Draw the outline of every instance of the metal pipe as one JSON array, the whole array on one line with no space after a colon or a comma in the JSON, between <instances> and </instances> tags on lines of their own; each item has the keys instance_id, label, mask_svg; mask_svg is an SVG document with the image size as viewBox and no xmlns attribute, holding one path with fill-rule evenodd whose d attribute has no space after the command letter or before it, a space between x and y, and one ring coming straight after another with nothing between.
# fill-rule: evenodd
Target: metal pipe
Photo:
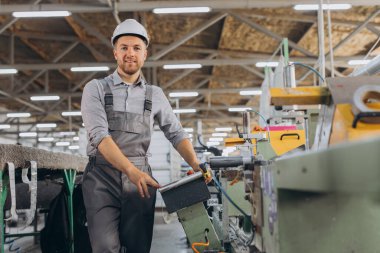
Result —
<instances>
[{"instance_id":1,"label":"metal pipe","mask_svg":"<svg viewBox=\"0 0 380 253\"><path fill-rule=\"evenodd\" d=\"M324 40L324 29L323 10L322 6L323 4L323 0L321 0L319 1L318 20L318 28L319 48L319 70L323 78L324 80L325 78L325 59Z\"/></svg>"},{"instance_id":2,"label":"metal pipe","mask_svg":"<svg viewBox=\"0 0 380 253\"><path fill-rule=\"evenodd\" d=\"M250 134L250 112L246 112L248 111L242 113L243 115L243 134Z\"/></svg>"},{"instance_id":3,"label":"metal pipe","mask_svg":"<svg viewBox=\"0 0 380 253\"><path fill-rule=\"evenodd\" d=\"M380 55L378 55L367 64L364 66L354 71L350 76L360 76L373 75L380 72Z\"/></svg>"}]
</instances>

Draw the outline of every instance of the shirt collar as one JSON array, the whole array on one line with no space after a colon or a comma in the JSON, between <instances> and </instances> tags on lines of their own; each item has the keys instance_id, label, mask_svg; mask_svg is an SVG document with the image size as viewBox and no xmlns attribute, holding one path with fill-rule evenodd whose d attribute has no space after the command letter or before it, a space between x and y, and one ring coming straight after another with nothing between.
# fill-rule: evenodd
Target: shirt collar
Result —
<instances>
[{"instance_id":1,"label":"shirt collar","mask_svg":"<svg viewBox=\"0 0 380 253\"><path fill-rule=\"evenodd\" d=\"M117 71L117 69L116 69L111 76L112 76L113 85L119 85L124 84L124 83ZM144 88L147 83L143 76L142 77L141 73L137 81L133 87L139 87Z\"/></svg>"}]
</instances>

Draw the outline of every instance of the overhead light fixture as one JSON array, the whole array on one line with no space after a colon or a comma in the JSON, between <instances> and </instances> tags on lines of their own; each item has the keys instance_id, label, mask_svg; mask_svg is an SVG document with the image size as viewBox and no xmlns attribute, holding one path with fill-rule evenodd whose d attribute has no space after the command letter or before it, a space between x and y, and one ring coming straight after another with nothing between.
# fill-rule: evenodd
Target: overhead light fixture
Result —
<instances>
[{"instance_id":1,"label":"overhead light fixture","mask_svg":"<svg viewBox=\"0 0 380 253\"><path fill-rule=\"evenodd\" d=\"M325 10L346 10L351 8L353 6L350 4L322 4L322 9ZM298 4L300 5L295 5L293 8L296 10L306 11L309 10L314 10L314 11L319 9L319 5L317 4Z\"/></svg>"},{"instance_id":2,"label":"overhead light fixture","mask_svg":"<svg viewBox=\"0 0 380 253\"><path fill-rule=\"evenodd\" d=\"M199 93L197 92L171 92L170 94L169 92L169 97L195 97L199 95Z\"/></svg>"},{"instance_id":3,"label":"overhead light fixture","mask_svg":"<svg viewBox=\"0 0 380 253\"><path fill-rule=\"evenodd\" d=\"M206 13L211 11L211 8L209 7L180 7L178 8L157 8L153 9L153 13L158 14L171 14L188 13Z\"/></svg>"},{"instance_id":4,"label":"overhead light fixture","mask_svg":"<svg viewBox=\"0 0 380 253\"><path fill-rule=\"evenodd\" d=\"M54 141L54 138L52 137L42 137L37 139L39 140L37 141L42 142L50 142Z\"/></svg>"},{"instance_id":5,"label":"overhead light fixture","mask_svg":"<svg viewBox=\"0 0 380 253\"><path fill-rule=\"evenodd\" d=\"M212 136L215 137L227 137L228 134L226 133L213 133Z\"/></svg>"},{"instance_id":6,"label":"overhead light fixture","mask_svg":"<svg viewBox=\"0 0 380 253\"><path fill-rule=\"evenodd\" d=\"M209 141L214 142L212 141L219 142L220 142L224 140L224 139L220 137L218 137L214 138L216 137L212 138L213 137L209 138Z\"/></svg>"},{"instance_id":7,"label":"overhead light fixture","mask_svg":"<svg viewBox=\"0 0 380 253\"><path fill-rule=\"evenodd\" d=\"M79 146L77 145L74 145L67 147L71 150L78 150L79 148Z\"/></svg>"},{"instance_id":8,"label":"overhead light fixture","mask_svg":"<svg viewBox=\"0 0 380 253\"><path fill-rule=\"evenodd\" d=\"M262 93L262 91L260 90L243 90L239 92L239 94L244 96L253 95L261 95Z\"/></svg>"},{"instance_id":9,"label":"overhead light fixture","mask_svg":"<svg viewBox=\"0 0 380 253\"><path fill-rule=\"evenodd\" d=\"M59 135L62 136L71 136L76 135L76 132L71 131L69 132L59 132Z\"/></svg>"},{"instance_id":10,"label":"overhead light fixture","mask_svg":"<svg viewBox=\"0 0 380 253\"><path fill-rule=\"evenodd\" d=\"M348 60L348 65L354 65L352 66L359 65L364 65L368 64L371 60L350 60L349 62Z\"/></svg>"},{"instance_id":11,"label":"overhead light fixture","mask_svg":"<svg viewBox=\"0 0 380 253\"><path fill-rule=\"evenodd\" d=\"M11 127L10 124L0 124L0 129L9 129Z\"/></svg>"},{"instance_id":12,"label":"overhead light fixture","mask_svg":"<svg viewBox=\"0 0 380 253\"><path fill-rule=\"evenodd\" d=\"M74 136L76 137L73 137L74 142L75 141L79 141L79 137L78 136Z\"/></svg>"},{"instance_id":13,"label":"overhead light fixture","mask_svg":"<svg viewBox=\"0 0 380 253\"><path fill-rule=\"evenodd\" d=\"M56 142L56 146L69 146L70 144L70 142Z\"/></svg>"},{"instance_id":14,"label":"overhead light fixture","mask_svg":"<svg viewBox=\"0 0 380 253\"><path fill-rule=\"evenodd\" d=\"M53 101L58 100L61 98L58 96L52 95L54 96L32 96L29 98L33 101Z\"/></svg>"},{"instance_id":15,"label":"overhead light fixture","mask_svg":"<svg viewBox=\"0 0 380 253\"><path fill-rule=\"evenodd\" d=\"M221 132L228 131L228 132L232 131L232 128L231 127L218 127L220 128L215 128L215 131L219 131L217 132L223 131Z\"/></svg>"},{"instance_id":16,"label":"overhead light fixture","mask_svg":"<svg viewBox=\"0 0 380 253\"><path fill-rule=\"evenodd\" d=\"M70 16L71 14L71 12L67 11L26 11L24 12L13 12L12 15L17 18L30 18L47 17L63 17Z\"/></svg>"},{"instance_id":17,"label":"overhead light fixture","mask_svg":"<svg viewBox=\"0 0 380 253\"><path fill-rule=\"evenodd\" d=\"M1 69L0 67L0 74L17 74L18 72L18 70L16 69L10 68L12 69Z\"/></svg>"},{"instance_id":18,"label":"overhead light fixture","mask_svg":"<svg viewBox=\"0 0 380 253\"><path fill-rule=\"evenodd\" d=\"M183 113L195 113L196 111L196 109L173 109L174 114L175 113L180 113L178 114Z\"/></svg>"},{"instance_id":19,"label":"overhead light fixture","mask_svg":"<svg viewBox=\"0 0 380 253\"><path fill-rule=\"evenodd\" d=\"M251 109L250 107L232 107L227 109L229 110L227 111L234 112L243 112L248 110L252 110Z\"/></svg>"},{"instance_id":20,"label":"overhead light fixture","mask_svg":"<svg viewBox=\"0 0 380 253\"><path fill-rule=\"evenodd\" d=\"M29 117L32 115L29 113L8 113L5 115L9 118L18 118L25 117Z\"/></svg>"},{"instance_id":21,"label":"overhead light fixture","mask_svg":"<svg viewBox=\"0 0 380 253\"><path fill-rule=\"evenodd\" d=\"M202 67L202 65L200 64L167 64L162 66L164 67L162 68L167 69L198 69Z\"/></svg>"},{"instance_id":22,"label":"overhead light fixture","mask_svg":"<svg viewBox=\"0 0 380 253\"><path fill-rule=\"evenodd\" d=\"M277 62L257 62L255 65L255 66L260 68L265 67L277 67L279 63Z\"/></svg>"},{"instance_id":23,"label":"overhead light fixture","mask_svg":"<svg viewBox=\"0 0 380 253\"><path fill-rule=\"evenodd\" d=\"M19 136L22 137L36 137L37 135L37 133L35 132L23 132L19 133Z\"/></svg>"},{"instance_id":24,"label":"overhead light fixture","mask_svg":"<svg viewBox=\"0 0 380 253\"><path fill-rule=\"evenodd\" d=\"M81 116L81 112L79 111L65 111L67 112L62 112L61 115L64 116Z\"/></svg>"},{"instance_id":25,"label":"overhead light fixture","mask_svg":"<svg viewBox=\"0 0 380 253\"><path fill-rule=\"evenodd\" d=\"M69 69L73 72L82 72L99 71L109 71L110 68L106 66L97 66L93 67L73 67Z\"/></svg>"},{"instance_id":26,"label":"overhead light fixture","mask_svg":"<svg viewBox=\"0 0 380 253\"><path fill-rule=\"evenodd\" d=\"M37 124L36 127L39 128L53 128L57 127L57 124L55 123L39 123L41 124Z\"/></svg>"},{"instance_id":27,"label":"overhead light fixture","mask_svg":"<svg viewBox=\"0 0 380 253\"><path fill-rule=\"evenodd\" d=\"M216 146L220 145L220 142L207 142L206 145L209 146Z\"/></svg>"}]
</instances>

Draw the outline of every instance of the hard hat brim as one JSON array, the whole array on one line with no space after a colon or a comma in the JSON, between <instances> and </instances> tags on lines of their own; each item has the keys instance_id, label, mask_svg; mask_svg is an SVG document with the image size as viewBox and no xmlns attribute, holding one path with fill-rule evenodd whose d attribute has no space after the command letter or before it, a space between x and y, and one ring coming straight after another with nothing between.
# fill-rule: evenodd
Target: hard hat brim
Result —
<instances>
[{"instance_id":1,"label":"hard hat brim","mask_svg":"<svg viewBox=\"0 0 380 253\"><path fill-rule=\"evenodd\" d=\"M114 46L116 41L121 37L124 36L134 36L140 38L146 45L147 47L149 44L148 39L143 36L138 34L130 33L123 33L125 34L120 34L116 36L116 37L112 39L112 45Z\"/></svg>"}]
</instances>

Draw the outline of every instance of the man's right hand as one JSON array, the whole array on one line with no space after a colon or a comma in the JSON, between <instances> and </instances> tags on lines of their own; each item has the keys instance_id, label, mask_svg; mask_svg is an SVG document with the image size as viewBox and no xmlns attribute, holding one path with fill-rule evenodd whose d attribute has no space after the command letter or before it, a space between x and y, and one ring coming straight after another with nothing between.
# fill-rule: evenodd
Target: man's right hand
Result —
<instances>
[{"instance_id":1,"label":"man's right hand","mask_svg":"<svg viewBox=\"0 0 380 253\"><path fill-rule=\"evenodd\" d=\"M135 184L138 190L141 197L146 198L144 197L150 198L149 190L148 189L148 185L149 185L155 188L159 188L161 187L151 176L146 173L141 171L133 165L127 169L126 173L130 181L134 184Z\"/></svg>"}]
</instances>

